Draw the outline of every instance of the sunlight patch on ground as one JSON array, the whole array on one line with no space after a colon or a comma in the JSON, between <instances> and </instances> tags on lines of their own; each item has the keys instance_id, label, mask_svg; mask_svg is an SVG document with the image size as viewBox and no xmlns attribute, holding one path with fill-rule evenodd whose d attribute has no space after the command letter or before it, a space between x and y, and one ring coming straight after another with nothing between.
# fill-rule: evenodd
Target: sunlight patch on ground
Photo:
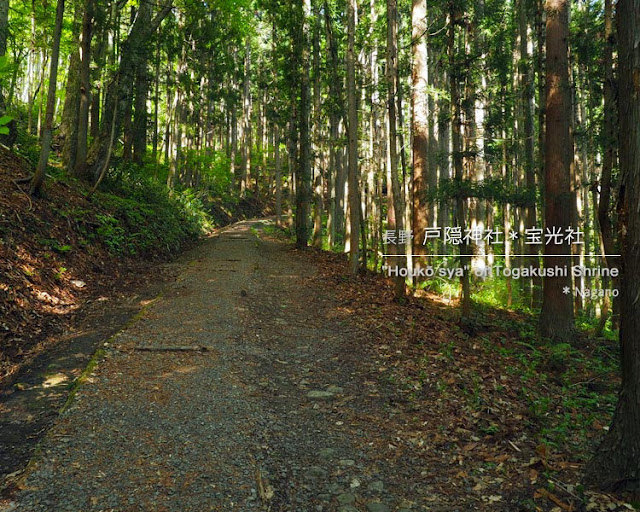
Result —
<instances>
[{"instance_id":1,"label":"sunlight patch on ground","mask_svg":"<svg viewBox=\"0 0 640 512\"><path fill-rule=\"evenodd\" d=\"M45 291L36 291L36 295L39 300L53 304L58 304L60 301L60 299L51 295Z\"/></svg>"},{"instance_id":2,"label":"sunlight patch on ground","mask_svg":"<svg viewBox=\"0 0 640 512\"><path fill-rule=\"evenodd\" d=\"M48 388L58 386L68 381L69 377L66 375L59 373L48 376L41 386L44 388Z\"/></svg>"}]
</instances>

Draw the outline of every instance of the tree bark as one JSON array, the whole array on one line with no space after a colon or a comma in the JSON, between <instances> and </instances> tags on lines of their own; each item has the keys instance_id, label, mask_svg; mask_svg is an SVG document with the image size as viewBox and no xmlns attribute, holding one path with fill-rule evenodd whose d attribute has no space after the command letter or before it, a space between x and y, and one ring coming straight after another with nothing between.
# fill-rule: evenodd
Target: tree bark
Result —
<instances>
[{"instance_id":1,"label":"tree bark","mask_svg":"<svg viewBox=\"0 0 640 512\"><path fill-rule=\"evenodd\" d=\"M525 208L525 228L537 228L536 203L536 186L534 152L534 125L533 114L534 92L532 74L531 58L528 47L528 30L526 0L519 0L519 14L518 18L520 46L519 73L520 81L523 129L524 164L526 187L529 195L528 202ZM527 265L536 268L539 264L537 247L533 244L524 244L527 255ZM533 278L530 282L531 305L535 306L537 302L537 291L541 285L538 278Z\"/></svg>"},{"instance_id":2,"label":"tree bark","mask_svg":"<svg viewBox=\"0 0 640 512\"><path fill-rule=\"evenodd\" d=\"M60 126L58 133L62 141L62 160L68 172L74 175L78 145L78 129L80 104L81 70L82 22L83 18L82 7L81 3L76 3L74 10L72 28L72 38L76 44L72 47L67 74L63 107Z\"/></svg>"},{"instance_id":3,"label":"tree bark","mask_svg":"<svg viewBox=\"0 0 640 512\"><path fill-rule=\"evenodd\" d=\"M280 149L280 126L276 123L274 126L274 144L275 176L275 203L276 225L281 227L282 223L282 167Z\"/></svg>"},{"instance_id":4,"label":"tree bark","mask_svg":"<svg viewBox=\"0 0 640 512\"><path fill-rule=\"evenodd\" d=\"M360 251L359 242L361 213L358 159L358 123L356 77L355 64L355 39L357 4L357 0L349 0L347 7L347 53L346 60L348 120L347 126L348 136L348 166L349 220L350 225L349 236L349 265L351 273L355 275L358 271Z\"/></svg>"},{"instance_id":5,"label":"tree bark","mask_svg":"<svg viewBox=\"0 0 640 512\"><path fill-rule=\"evenodd\" d=\"M115 2L112 6L106 8L96 5L94 0L94 10L95 18L94 22L96 35L93 39L93 47L91 53L94 63L91 75L92 82L95 86L91 95L90 118L90 134L93 139L99 136L100 130L100 113L104 79L104 70L106 62L108 50L108 45L109 23L117 9Z\"/></svg>"},{"instance_id":6,"label":"tree bark","mask_svg":"<svg viewBox=\"0 0 640 512\"><path fill-rule=\"evenodd\" d=\"M602 170L600 182L600 189L599 200L596 206L598 222L602 248L601 252L605 255L616 254L614 232L611 216L612 172L616 158L616 151L618 143L616 128L617 123L615 89L613 66L613 52L615 44L613 29L613 0L605 0L604 27L605 44L604 51L604 69L605 73L603 85L604 99L603 109L604 113L604 150ZM612 322L614 329L618 326L618 314L619 298L613 298L614 304ZM604 263L609 267L616 266L618 262L612 261L608 256L603 256ZM613 278L613 287L617 289L619 285L619 278Z\"/></svg>"},{"instance_id":7,"label":"tree bark","mask_svg":"<svg viewBox=\"0 0 640 512\"><path fill-rule=\"evenodd\" d=\"M67 170L73 175L76 163L78 144L78 130L80 98L80 71L81 61L80 52L77 47L71 55L70 58L65 89L65 96L60 127L59 134L63 141L62 148L62 159Z\"/></svg>"},{"instance_id":8,"label":"tree bark","mask_svg":"<svg viewBox=\"0 0 640 512\"><path fill-rule=\"evenodd\" d=\"M7 47L7 39L9 31L8 20L9 4L9 0L0 0L0 57L6 55ZM5 93L2 87L0 87L0 109L4 110L6 103Z\"/></svg>"},{"instance_id":9,"label":"tree bark","mask_svg":"<svg viewBox=\"0 0 640 512\"><path fill-rule=\"evenodd\" d=\"M461 194L463 179L463 159L461 125L460 75L461 71L456 65L455 44L456 25L460 22L459 18L460 14L457 4L453 1L450 5L448 42L449 60L451 112L452 120L451 124L452 144L452 155L454 174L454 180L459 188L455 203L454 225L464 231L466 222L465 207L465 199ZM471 310L470 283L469 270L470 266L469 245L463 241L459 246L460 254L459 263L464 273L460 279L461 287L461 310L462 318L469 317Z\"/></svg>"},{"instance_id":10,"label":"tree bark","mask_svg":"<svg viewBox=\"0 0 640 512\"><path fill-rule=\"evenodd\" d=\"M387 61L386 77L387 83L387 99L389 136L389 166L391 190L388 190L388 213L393 209L393 215L389 216L388 229L396 232L396 240L400 240L399 233L404 230L404 207L402 201L402 195L398 172L397 125L396 99L398 86L397 79L397 7L396 0L387 0L386 4L387 24L387 47L386 51ZM401 267L405 258L405 243L397 243L397 245L389 244L387 250L392 249L388 252L397 256L392 263ZM396 298L403 298L405 294L405 279L399 275L394 279L394 289Z\"/></svg>"},{"instance_id":11,"label":"tree bark","mask_svg":"<svg viewBox=\"0 0 640 512\"><path fill-rule=\"evenodd\" d=\"M251 47L250 40L248 37L246 43L244 73L243 98L242 136L242 163L240 177L240 192L243 196L248 186L247 184L251 167L252 134L251 117L252 104L251 103Z\"/></svg>"},{"instance_id":12,"label":"tree bark","mask_svg":"<svg viewBox=\"0 0 640 512\"><path fill-rule=\"evenodd\" d=\"M300 151L296 175L296 216L295 220L296 232L296 247L301 248L307 247L310 235L310 205L312 193L311 188L311 151L310 128L310 104L311 98L309 68L310 61L309 54L309 22L311 10L311 0L303 0L300 24L301 22L298 44L298 50L300 62L300 98L299 115Z\"/></svg>"},{"instance_id":13,"label":"tree bark","mask_svg":"<svg viewBox=\"0 0 640 512\"><path fill-rule=\"evenodd\" d=\"M73 170L74 175L80 178L86 178L86 172L88 148L89 116L90 99L91 79L90 75L91 51L91 43L93 28L94 0L86 0L82 22L81 40L80 44L79 93L77 139L77 148L75 154L75 160Z\"/></svg>"},{"instance_id":14,"label":"tree bark","mask_svg":"<svg viewBox=\"0 0 640 512\"><path fill-rule=\"evenodd\" d=\"M141 166L146 155L147 145L147 126L148 122L147 101L149 90L148 61L151 59L151 49L149 39L143 41L142 46L139 50L141 54L136 68L135 77L135 95L134 114L132 130L132 161ZM147 25L151 22L153 5L151 1L141 0L138 15L143 25Z\"/></svg>"},{"instance_id":15,"label":"tree bark","mask_svg":"<svg viewBox=\"0 0 640 512\"><path fill-rule=\"evenodd\" d=\"M570 225L571 213L570 160L572 153L569 148L570 140L569 126L571 113L570 89L568 70L568 0L547 0L546 50L547 55L546 91L545 194L545 233L554 230L564 233ZM570 258L571 246L563 235L560 244L553 240L544 244L545 268L551 271L560 270L552 276L545 276L543 280L543 302L539 325L541 334L554 339L567 341L574 335L574 315L571 290Z\"/></svg>"},{"instance_id":16,"label":"tree bark","mask_svg":"<svg viewBox=\"0 0 640 512\"><path fill-rule=\"evenodd\" d=\"M620 337L622 382L615 414L610 428L594 457L587 466L585 480L588 485L609 491L629 491L637 497L640 493L640 344L637 337L640 330L640 103L640 51L640 0L624 0L617 3L619 54L619 89L620 135L619 158L621 177L618 208L621 230L622 264Z\"/></svg>"},{"instance_id":17,"label":"tree bark","mask_svg":"<svg viewBox=\"0 0 640 512\"><path fill-rule=\"evenodd\" d=\"M546 97L546 84L544 64L545 60L545 25L543 20L544 8L544 0L535 0L535 8L536 42L537 46L536 57L536 66L538 101L538 130L537 137L538 145L537 160L538 176L543 178L545 166L545 141Z\"/></svg>"},{"instance_id":18,"label":"tree bark","mask_svg":"<svg viewBox=\"0 0 640 512\"><path fill-rule=\"evenodd\" d=\"M231 136L230 159L230 172L232 180L235 184L237 173L236 162L238 151L238 125L237 104L236 106L238 92L237 63L237 55L238 51L236 46L234 45L232 52L233 66L233 71L231 83L231 90L232 88L231 98L229 102L229 107L231 110Z\"/></svg>"},{"instance_id":19,"label":"tree bark","mask_svg":"<svg viewBox=\"0 0 640 512\"><path fill-rule=\"evenodd\" d=\"M53 39L53 46L51 56L51 62L44 129L43 129L41 141L42 146L37 167L29 187L29 194L33 196L39 195L45 176L52 138L53 122L55 111L56 92L60 43L64 13L64 0L57 0L56 18Z\"/></svg>"},{"instance_id":20,"label":"tree bark","mask_svg":"<svg viewBox=\"0 0 640 512\"><path fill-rule=\"evenodd\" d=\"M159 114L160 92L159 93L160 85L160 67L161 61L160 44L157 44L154 71L154 102L153 125L152 154L153 161L156 162L156 175L157 173L157 167L159 164L158 152L159 140Z\"/></svg>"},{"instance_id":21,"label":"tree bark","mask_svg":"<svg viewBox=\"0 0 640 512\"><path fill-rule=\"evenodd\" d=\"M412 204L413 256L413 266L417 268L426 264L425 259L415 257L426 253L426 248L423 244L423 237L428 221L428 205L426 200L429 157L428 152L429 137L428 84L428 59L426 39L427 23L427 9L426 0L412 0L412 52L413 56L411 97L412 101L413 171L412 192L413 200Z\"/></svg>"},{"instance_id":22,"label":"tree bark","mask_svg":"<svg viewBox=\"0 0 640 512\"><path fill-rule=\"evenodd\" d=\"M313 155L315 176L314 181L313 216L314 220L312 240L313 247L321 248L323 240L324 187L325 176L323 147L321 145L321 134L322 130L321 119L321 82L320 59L320 42L321 20L317 6L315 6L313 15L313 126L314 146Z\"/></svg>"},{"instance_id":23,"label":"tree bark","mask_svg":"<svg viewBox=\"0 0 640 512\"><path fill-rule=\"evenodd\" d=\"M326 0L323 6L329 65L330 89L329 107L330 139L330 156L329 175L334 176L330 179L331 185L329 195L328 230L329 234L329 247L333 248L337 240L337 234L343 230L344 193L345 181L342 162L342 144L339 139L341 133L340 120L346 117L344 101L343 82L339 72L338 45L334 32L332 16L329 4Z\"/></svg>"}]
</instances>

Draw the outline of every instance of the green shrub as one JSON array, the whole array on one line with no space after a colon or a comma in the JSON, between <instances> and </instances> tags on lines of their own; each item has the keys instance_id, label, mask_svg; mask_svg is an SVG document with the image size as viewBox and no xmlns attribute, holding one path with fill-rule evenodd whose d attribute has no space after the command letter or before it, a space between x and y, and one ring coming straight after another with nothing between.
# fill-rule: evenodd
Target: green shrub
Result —
<instances>
[{"instance_id":1,"label":"green shrub","mask_svg":"<svg viewBox=\"0 0 640 512\"><path fill-rule=\"evenodd\" d=\"M121 165L109 174L105 182L104 190L95 195L96 201L110 213L98 216L99 227L97 231L98 238L114 253L132 255L148 255L156 253L177 251L185 242L195 239L212 226L204 208L202 197L192 190L170 191L154 175L155 169L147 166Z\"/></svg>"}]
</instances>

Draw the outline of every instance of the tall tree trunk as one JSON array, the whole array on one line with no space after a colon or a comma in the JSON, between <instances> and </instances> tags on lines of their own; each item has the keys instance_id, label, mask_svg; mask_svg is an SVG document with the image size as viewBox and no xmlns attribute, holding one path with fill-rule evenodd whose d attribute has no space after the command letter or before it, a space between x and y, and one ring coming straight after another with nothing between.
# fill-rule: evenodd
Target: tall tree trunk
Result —
<instances>
[{"instance_id":1,"label":"tall tree trunk","mask_svg":"<svg viewBox=\"0 0 640 512\"><path fill-rule=\"evenodd\" d=\"M9 0L0 0L0 57L6 55L7 49L7 39L9 31L8 21L9 5ZM4 110L6 103L4 88L0 86L0 109Z\"/></svg>"},{"instance_id":2,"label":"tall tree trunk","mask_svg":"<svg viewBox=\"0 0 640 512\"><path fill-rule=\"evenodd\" d=\"M307 247L310 235L310 224L311 178L311 151L310 128L310 85L309 66L310 62L309 53L309 22L311 10L311 4L310 0L303 1L300 23L301 23L298 45L298 50L300 61L300 97L299 118L300 140L300 152L296 176L296 247L301 248Z\"/></svg>"},{"instance_id":3,"label":"tall tree trunk","mask_svg":"<svg viewBox=\"0 0 640 512\"><path fill-rule=\"evenodd\" d=\"M344 195L345 181L342 157L342 145L339 140L341 131L340 120L346 117L345 112L343 86L339 71L338 46L335 35L331 11L328 2L325 0L323 7L325 22L325 29L329 59L330 85L329 116L331 136L330 141L330 166L329 173L333 176L330 198L328 225L329 237L329 246L333 247L336 242L336 234L342 232L344 221Z\"/></svg>"},{"instance_id":4,"label":"tall tree trunk","mask_svg":"<svg viewBox=\"0 0 640 512\"><path fill-rule=\"evenodd\" d=\"M349 0L347 7L347 56L346 60L347 76L347 91L348 121L347 125L348 137L348 175L350 236L349 243L349 264L351 273L356 274L358 270L360 250L359 243L361 211L358 160L358 128L357 95L355 69L355 39L357 4L357 0Z\"/></svg>"},{"instance_id":5,"label":"tall tree trunk","mask_svg":"<svg viewBox=\"0 0 640 512\"><path fill-rule=\"evenodd\" d=\"M601 252L605 255L616 254L614 232L611 217L612 173L615 161L618 142L616 130L617 120L615 105L615 88L613 66L613 52L615 44L613 29L613 0L605 0L604 34L605 38L604 57L604 69L605 73L603 86L604 98L604 141L605 147L600 184L599 202L596 207L602 248ZM613 301L614 305L613 309L612 324L615 329L618 325L618 311L619 299L614 297ZM603 256L605 264L610 267L616 267L618 263L607 256ZM613 287L619 289L619 278L613 278Z\"/></svg>"},{"instance_id":6,"label":"tall tree trunk","mask_svg":"<svg viewBox=\"0 0 640 512\"><path fill-rule=\"evenodd\" d=\"M532 74L531 58L528 47L529 45L526 0L519 0L519 8L518 19L520 46L519 76L520 80L523 130L524 164L526 187L529 195L528 202L525 208L525 228L537 228L536 207L536 188L534 152L534 125L533 112L534 92ZM524 244L528 256L526 265L535 268L539 266L537 246L533 244ZM531 289L531 304L536 305L536 291L542 285L537 278L533 278L530 283Z\"/></svg>"},{"instance_id":7,"label":"tall tree trunk","mask_svg":"<svg viewBox=\"0 0 640 512\"><path fill-rule=\"evenodd\" d=\"M393 215L390 215L388 229L396 232L397 245L389 244L387 249L389 253L399 255L392 264L402 267L405 257L405 244L400 242L400 232L404 231L404 207L402 201L402 193L398 173L397 126L397 118L396 105L398 84L397 79L397 7L396 0L387 0L386 4L387 26L387 46L386 50L387 64L386 74L387 86L387 99L389 136L389 166L391 190L388 190L388 213L393 209ZM405 294L405 279L398 274L394 281L395 298L402 298Z\"/></svg>"},{"instance_id":8,"label":"tall tree trunk","mask_svg":"<svg viewBox=\"0 0 640 512\"><path fill-rule=\"evenodd\" d=\"M40 52L36 52L36 21L35 2L33 2L30 12L30 25L31 29L30 40L30 45L28 53L27 71L26 80L27 81L26 90L28 96L27 115L27 133L33 134L33 104L36 96L42 83L42 75L40 78L39 85L33 90L38 72L36 65L36 58L40 56Z\"/></svg>"},{"instance_id":9,"label":"tall tree trunk","mask_svg":"<svg viewBox=\"0 0 640 512\"><path fill-rule=\"evenodd\" d=\"M463 159L461 125L460 75L461 71L456 65L455 44L456 26L460 21L459 7L453 1L450 5L448 43L450 83L450 95L452 119L451 127L452 133L452 155L454 175L454 179L459 189L455 202L454 225L460 227L464 230L466 217L465 212L465 199L462 195L463 169ZM470 266L469 247L465 240L459 244L460 254L460 267L463 271L461 279L461 308L462 318L469 317L471 310L470 283L469 270Z\"/></svg>"},{"instance_id":10,"label":"tall tree trunk","mask_svg":"<svg viewBox=\"0 0 640 512\"><path fill-rule=\"evenodd\" d=\"M78 146L78 133L81 87L82 45L83 16L81 3L75 3L72 26L72 36L74 44L69 60L62 113L59 131L59 135L62 140L62 160L69 174L75 174L76 159Z\"/></svg>"},{"instance_id":11,"label":"tall tree trunk","mask_svg":"<svg viewBox=\"0 0 640 512\"><path fill-rule=\"evenodd\" d=\"M618 209L619 213L622 254L621 307L620 335L622 382L616 410L612 424L604 440L586 469L586 483L601 489L632 492L636 497L640 494L640 345L638 338L640 327L640 99L638 78L640 74L640 52L638 48L640 40L640 0L624 0L617 3L619 54L619 89L620 135L619 158L621 177Z\"/></svg>"},{"instance_id":12,"label":"tall tree trunk","mask_svg":"<svg viewBox=\"0 0 640 512\"><path fill-rule=\"evenodd\" d=\"M428 143L427 184L426 183L427 190L435 190L437 186L440 155L439 154L439 138L443 136L439 131L439 126L438 119L440 116L439 101L436 101L435 94L428 94L428 101L427 110L430 116L429 122ZM440 54L435 54L428 45L429 87L435 89L439 84L439 80L435 75L435 63L440 60ZM438 204L435 200L427 204L427 222L428 226L434 226L437 221L438 209ZM434 255L438 251L433 251Z\"/></svg>"},{"instance_id":13,"label":"tall tree trunk","mask_svg":"<svg viewBox=\"0 0 640 512\"><path fill-rule=\"evenodd\" d=\"M245 55L243 95L242 142L242 162L240 178L240 191L243 196L247 188L247 184L251 167L252 136L251 115L252 108L251 99L251 48L250 39L247 37Z\"/></svg>"},{"instance_id":14,"label":"tall tree trunk","mask_svg":"<svg viewBox=\"0 0 640 512\"><path fill-rule=\"evenodd\" d=\"M157 165L159 165L158 149L159 143L159 111L160 95L159 91L160 87L160 70L161 60L160 45L157 41L155 65L154 68L154 103L153 126L152 155L153 161L156 162L156 175L157 173Z\"/></svg>"},{"instance_id":15,"label":"tall tree trunk","mask_svg":"<svg viewBox=\"0 0 640 512\"><path fill-rule=\"evenodd\" d=\"M149 40L145 40L142 45L138 50L141 54L136 70L135 79L135 97L134 114L132 136L132 161L137 164L142 164L146 154L147 144L147 124L148 120L147 105L147 101L149 86L149 81L147 65L151 55L151 49ZM146 25L151 23L153 3L148 1L141 1L137 17L141 17L141 22Z\"/></svg>"},{"instance_id":16,"label":"tall tree trunk","mask_svg":"<svg viewBox=\"0 0 640 512\"><path fill-rule=\"evenodd\" d=\"M313 43L313 120L314 148L313 152L315 177L314 180L314 221L312 242L315 247L322 247L323 235L324 191L324 183L325 171L323 163L325 161L323 153L324 149L321 145L321 86L320 57L320 42L321 20L317 7L314 8Z\"/></svg>"},{"instance_id":17,"label":"tall tree trunk","mask_svg":"<svg viewBox=\"0 0 640 512\"><path fill-rule=\"evenodd\" d=\"M381 210L380 206L382 193L380 165L382 160L379 141L382 137L379 118L379 81L378 58L378 44L372 44L369 56L369 80L371 84L368 95L368 100L370 104L369 121L369 156L370 160L367 181L369 196L371 250L373 257L373 268L377 270L379 266L379 255L384 251L380 251L380 234L382 225ZM376 41L376 31L378 24L378 14L375 0L369 0L370 20L369 37L371 41Z\"/></svg>"},{"instance_id":18,"label":"tall tree trunk","mask_svg":"<svg viewBox=\"0 0 640 512\"><path fill-rule=\"evenodd\" d=\"M546 138L545 133L546 104L547 100L546 95L546 84L544 64L545 60L545 25L543 20L544 8L544 0L535 0L536 14L535 13L537 53L536 54L536 66L538 101L538 131L537 138L538 144L537 161L538 175L543 178L545 167L545 142Z\"/></svg>"},{"instance_id":19,"label":"tall tree trunk","mask_svg":"<svg viewBox=\"0 0 640 512\"><path fill-rule=\"evenodd\" d=\"M298 157L299 153L298 148L299 132L298 111L299 105L295 98L292 98L290 109L291 112L288 129L288 169L287 190L287 213L288 225L291 229L294 224L294 219L292 207L293 197L296 193L296 167L298 163ZM299 63L295 60L296 67Z\"/></svg>"},{"instance_id":20,"label":"tall tree trunk","mask_svg":"<svg viewBox=\"0 0 640 512\"><path fill-rule=\"evenodd\" d=\"M546 50L547 54L546 97L545 190L545 232L558 231L562 233L562 238L545 240L544 252L545 258L545 268L555 273L551 276L545 276L543 282L543 302L539 326L542 335L559 340L568 340L574 334L574 314L571 293L570 260L571 247L564 235L571 222L570 160L572 153L569 148L570 140L569 126L571 113L570 88L568 70L568 0L547 0Z\"/></svg>"},{"instance_id":21,"label":"tall tree trunk","mask_svg":"<svg viewBox=\"0 0 640 512\"><path fill-rule=\"evenodd\" d=\"M70 57L65 90L65 96L59 133L63 141L62 148L62 159L66 168L70 173L74 174L76 163L78 144L78 133L80 98L80 81L81 77L80 70L81 63L80 51L76 47Z\"/></svg>"},{"instance_id":22,"label":"tall tree trunk","mask_svg":"<svg viewBox=\"0 0 640 512\"><path fill-rule=\"evenodd\" d=\"M427 11L426 0L412 0L412 51L413 55L412 76L412 126L413 144L412 219L414 267L419 267L425 264L424 258L419 259L414 256L426 254L426 248L423 244L424 234L428 221L428 205L426 200L429 157L428 152L429 135L428 86L428 59L426 39L427 23Z\"/></svg>"},{"instance_id":23,"label":"tall tree trunk","mask_svg":"<svg viewBox=\"0 0 640 512\"><path fill-rule=\"evenodd\" d=\"M53 122L55 111L56 92L60 43L64 13L64 0L58 0L57 4L55 25L53 39L53 46L51 56L51 65L50 69L45 122L41 140L42 145L38 164L35 172L30 184L29 191L29 195L38 195L44 182L52 138Z\"/></svg>"},{"instance_id":24,"label":"tall tree trunk","mask_svg":"<svg viewBox=\"0 0 640 512\"><path fill-rule=\"evenodd\" d=\"M274 144L275 176L275 203L276 225L281 227L282 223L282 167L280 149L280 126L275 122L274 129Z\"/></svg>"},{"instance_id":25,"label":"tall tree trunk","mask_svg":"<svg viewBox=\"0 0 640 512\"><path fill-rule=\"evenodd\" d=\"M104 71L108 49L109 21L113 16L117 7L115 3L109 8L100 8L100 6L96 6L94 1L95 27L96 37L94 38L93 47L91 53L94 63L92 69L91 78L94 88L91 95L90 118L90 134L93 140L100 134L100 115L101 103L104 81Z\"/></svg>"},{"instance_id":26,"label":"tall tree trunk","mask_svg":"<svg viewBox=\"0 0 640 512\"><path fill-rule=\"evenodd\" d=\"M91 43L93 27L94 5L93 0L86 0L85 3L82 24L80 51L80 80L78 114L77 141L77 146L73 171L75 176L82 178L86 178L86 171L88 147L89 117L91 78L90 73L91 55Z\"/></svg>"},{"instance_id":27,"label":"tall tree trunk","mask_svg":"<svg viewBox=\"0 0 640 512\"><path fill-rule=\"evenodd\" d=\"M231 88L232 92L228 104L231 111L231 136L230 159L230 171L233 182L237 181L237 173L236 162L238 151L238 120L236 100L238 88L237 67L237 55L238 51L236 46L234 45L232 52L233 68L231 80Z\"/></svg>"},{"instance_id":28,"label":"tall tree trunk","mask_svg":"<svg viewBox=\"0 0 640 512\"><path fill-rule=\"evenodd\" d=\"M7 40L9 31L8 22L9 4L9 0L0 0L0 56L6 55L7 49Z\"/></svg>"},{"instance_id":29,"label":"tall tree trunk","mask_svg":"<svg viewBox=\"0 0 640 512\"><path fill-rule=\"evenodd\" d=\"M438 111L443 113L438 117L438 152L441 156L439 163L439 182L442 186L451 179L452 175L451 148L451 125L452 117L450 113L450 99L440 98L438 102ZM450 208L449 201L445 199L441 199L438 204L438 211L437 226L446 226L450 221ZM443 254L449 254L449 245L438 241L439 251ZM449 79L447 72L439 83L444 90Z\"/></svg>"},{"instance_id":30,"label":"tall tree trunk","mask_svg":"<svg viewBox=\"0 0 640 512\"><path fill-rule=\"evenodd\" d=\"M329 168L327 173L328 189L328 197L329 201L327 215L328 246L330 250L334 248L336 241L337 209L337 202L338 188L337 190L338 175L337 171L339 160L337 146L337 142L339 131L339 122L337 114L332 110L329 115L329 129L330 133L329 148Z\"/></svg>"}]
</instances>

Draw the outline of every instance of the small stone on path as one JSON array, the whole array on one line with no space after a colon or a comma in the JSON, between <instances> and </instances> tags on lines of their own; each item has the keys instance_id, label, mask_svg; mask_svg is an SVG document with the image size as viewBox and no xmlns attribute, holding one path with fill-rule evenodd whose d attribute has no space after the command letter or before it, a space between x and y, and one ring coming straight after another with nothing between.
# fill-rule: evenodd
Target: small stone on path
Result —
<instances>
[{"instance_id":1,"label":"small stone on path","mask_svg":"<svg viewBox=\"0 0 640 512\"><path fill-rule=\"evenodd\" d=\"M351 493L344 493L337 496L337 500L341 505L345 505L354 503L356 499L355 495Z\"/></svg>"},{"instance_id":2,"label":"small stone on path","mask_svg":"<svg viewBox=\"0 0 640 512\"><path fill-rule=\"evenodd\" d=\"M335 450L332 448L323 448L319 450L318 454L320 458L326 459L330 458L335 454Z\"/></svg>"},{"instance_id":3,"label":"small stone on path","mask_svg":"<svg viewBox=\"0 0 640 512\"><path fill-rule=\"evenodd\" d=\"M316 390L314 390L307 393L307 397L311 399L321 400L325 400L330 399L334 397L334 394L326 391Z\"/></svg>"},{"instance_id":4,"label":"small stone on path","mask_svg":"<svg viewBox=\"0 0 640 512\"><path fill-rule=\"evenodd\" d=\"M368 490L374 492L382 492L384 489L384 483L381 481L372 481L368 486Z\"/></svg>"}]
</instances>

